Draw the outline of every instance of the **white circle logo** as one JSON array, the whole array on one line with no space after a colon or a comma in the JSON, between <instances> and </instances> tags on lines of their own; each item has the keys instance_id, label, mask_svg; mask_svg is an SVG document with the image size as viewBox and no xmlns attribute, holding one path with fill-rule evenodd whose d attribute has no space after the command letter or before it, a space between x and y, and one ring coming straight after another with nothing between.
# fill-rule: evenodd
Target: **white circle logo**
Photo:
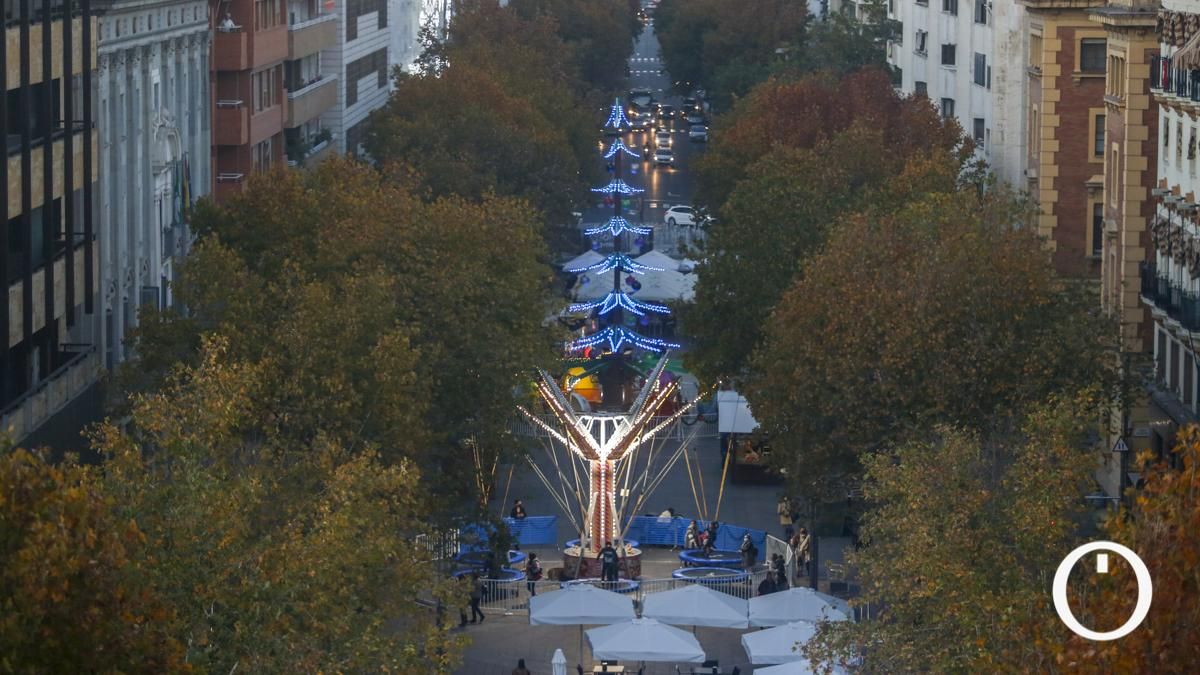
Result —
<instances>
[{"instance_id":1,"label":"white circle logo","mask_svg":"<svg viewBox=\"0 0 1200 675\"><path fill-rule=\"evenodd\" d=\"M1080 546L1072 551L1060 564L1053 580L1052 595L1055 608L1061 620L1070 630L1084 638L1095 641L1110 641L1124 637L1137 628L1146 617L1151 606L1153 591L1152 582L1148 568L1137 554L1125 546L1109 541L1097 541ZM1087 554L1097 550L1104 551L1112 551L1126 560L1134 570L1138 584L1138 597L1133 614L1124 624L1115 630L1104 632L1097 632L1083 626L1076 618L1072 612L1067 600L1067 584L1070 573L1075 564ZM1107 573L1107 554L1102 554L1097 557L1097 573Z\"/></svg>"}]
</instances>

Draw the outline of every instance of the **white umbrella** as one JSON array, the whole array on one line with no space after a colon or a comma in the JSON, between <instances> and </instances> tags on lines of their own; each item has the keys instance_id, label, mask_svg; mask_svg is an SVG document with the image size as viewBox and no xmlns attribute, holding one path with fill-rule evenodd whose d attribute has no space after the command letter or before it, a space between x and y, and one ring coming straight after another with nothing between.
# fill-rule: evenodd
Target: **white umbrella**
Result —
<instances>
[{"instance_id":1,"label":"white umbrella","mask_svg":"<svg viewBox=\"0 0 1200 675\"><path fill-rule=\"evenodd\" d=\"M749 624L754 627L765 627L778 626L795 621L845 621L853 614L847 602L839 598L804 587L792 587L787 590L751 598L749 602Z\"/></svg>"},{"instance_id":2,"label":"white umbrella","mask_svg":"<svg viewBox=\"0 0 1200 675\"><path fill-rule=\"evenodd\" d=\"M815 635L817 624L805 621L798 621L781 626L756 632L747 633L742 636L741 642L752 664L777 664L805 660L800 647Z\"/></svg>"},{"instance_id":3,"label":"white umbrella","mask_svg":"<svg viewBox=\"0 0 1200 675\"><path fill-rule=\"evenodd\" d=\"M660 623L654 619L642 618L627 622L588 630L586 634L595 658L634 661L701 663L705 662L705 654L695 636L686 631Z\"/></svg>"},{"instance_id":4,"label":"white umbrella","mask_svg":"<svg viewBox=\"0 0 1200 675\"><path fill-rule=\"evenodd\" d=\"M630 620L635 617L631 597L605 590L586 584L573 584L564 589L537 595L531 598L529 604L530 625L586 625L609 624Z\"/></svg>"},{"instance_id":5,"label":"white umbrella","mask_svg":"<svg viewBox=\"0 0 1200 675\"><path fill-rule=\"evenodd\" d=\"M673 590L645 595L642 615L668 624L728 628L748 628L747 612L748 606L746 601L700 584L690 584Z\"/></svg>"},{"instance_id":6,"label":"white umbrella","mask_svg":"<svg viewBox=\"0 0 1200 675\"><path fill-rule=\"evenodd\" d=\"M754 675L817 675L817 671L814 671L810 666L808 660L802 660L761 668L755 668ZM831 675L844 675L845 671L839 668L834 668Z\"/></svg>"},{"instance_id":7,"label":"white umbrella","mask_svg":"<svg viewBox=\"0 0 1200 675\"><path fill-rule=\"evenodd\" d=\"M566 675L566 658L561 648L557 648L551 662L552 670L552 675Z\"/></svg>"}]
</instances>

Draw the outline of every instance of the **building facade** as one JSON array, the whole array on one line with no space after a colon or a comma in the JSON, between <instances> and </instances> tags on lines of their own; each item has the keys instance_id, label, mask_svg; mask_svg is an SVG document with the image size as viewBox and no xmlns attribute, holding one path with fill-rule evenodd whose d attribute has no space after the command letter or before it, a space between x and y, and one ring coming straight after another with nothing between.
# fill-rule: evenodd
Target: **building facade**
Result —
<instances>
[{"instance_id":1,"label":"building facade","mask_svg":"<svg viewBox=\"0 0 1200 675\"><path fill-rule=\"evenodd\" d=\"M328 58L328 72L337 78L337 101L322 117L322 124L331 131L337 152L358 154L366 137L369 114L386 103L390 91L389 50L392 39L390 27L392 19L389 12L390 0L333 0L335 12L338 18L338 41L332 48L323 52L322 58Z\"/></svg>"},{"instance_id":2,"label":"building facade","mask_svg":"<svg viewBox=\"0 0 1200 675\"><path fill-rule=\"evenodd\" d=\"M1104 166L1107 146L1105 96L1107 61L1107 32L1104 26L1092 21L1089 10L1104 5L1094 0L1021 0L1029 16L1028 109L1028 187L1039 205L1038 232L1047 239L1057 271L1072 278L1099 279L1103 241L1096 237L1095 216L1103 207Z\"/></svg>"},{"instance_id":3,"label":"building facade","mask_svg":"<svg viewBox=\"0 0 1200 675\"><path fill-rule=\"evenodd\" d=\"M288 56L285 65L284 86L287 98L284 128L288 165L312 165L333 153L332 131L323 125L322 117L336 105L338 76L335 68L327 68L322 54L336 46L338 25L332 2L325 0L291 0L288 5Z\"/></svg>"},{"instance_id":4,"label":"building facade","mask_svg":"<svg viewBox=\"0 0 1200 675\"><path fill-rule=\"evenodd\" d=\"M284 126L287 100L284 85L284 63L288 58L287 4L281 0L218 0L210 5L210 20L213 24L212 64L211 73L213 136L211 163L214 175L214 196L220 201L241 190L250 174L264 172L285 162Z\"/></svg>"},{"instance_id":5,"label":"building facade","mask_svg":"<svg viewBox=\"0 0 1200 675\"><path fill-rule=\"evenodd\" d=\"M906 94L927 96L944 117L956 119L966 134L974 139L979 157L985 160L1002 181L1024 188L1027 151L1025 69L1027 49L1024 10L1013 0L889 0L889 18L901 22L900 38L887 46L889 63L899 71L898 86Z\"/></svg>"},{"instance_id":6,"label":"building facade","mask_svg":"<svg viewBox=\"0 0 1200 675\"><path fill-rule=\"evenodd\" d=\"M8 233L0 239L0 276L5 277L8 290L5 310L0 316L0 371L0 427L18 444L41 429L56 426L52 420L93 387L102 371L97 328L98 250L94 214L98 151L92 99L96 58L96 23L88 0L60 0L38 3L22 0L5 4L5 50L0 55L6 102L0 120L6 134L8 155L2 171L8 209Z\"/></svg>"},{"instance_id":7,"label":"building facade","mask_svg":"<svg viewBox=\"0 0 1200 675\"><path fill-rule=\"evenodd\" d=\"M211 138L209 62L210 33L207 6L203 0L115 0L98 3L98 125L100 140L99 202L103 351L108 369L127 357L126 336L137 323L138 308L170 306L176 261L186 254L191 238L184 220L191 202L210 191L210 156Z\"/></svg>"}]
</instances>

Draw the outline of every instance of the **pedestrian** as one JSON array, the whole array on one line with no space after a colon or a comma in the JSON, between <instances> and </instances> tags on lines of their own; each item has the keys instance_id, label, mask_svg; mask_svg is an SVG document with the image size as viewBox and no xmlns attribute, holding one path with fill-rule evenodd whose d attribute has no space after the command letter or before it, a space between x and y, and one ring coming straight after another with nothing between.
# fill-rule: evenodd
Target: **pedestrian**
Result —
<instances>
[{"instance_id":1,"label":"pedestrian","mask_svg":"<svg viewBox=\"0 0 1200 675\"><path fill-rule=\"evenodd\" d=\"M775 591L778 592L786 591L789 587L786 572L775 572L773 574L775 582Z\"/></svg>"},{"instance_id":2,"label":"pedestrian","mask_svg":"<svg viewBox=\"0 0 1200 675\"><path fill-rule=\"evenodd\" d=\"M704 546L704 557L710 557L716 547L717 536L720 528L719 522L714 520L709 525L707 531L707 537Z\"/></svg>"},{"instance_id":3,"label":"pedestrian","mask_svg":"<svg viewBox=\"0 0 1200 675\"><path fill-rule=\"evenodd\" d=\"M518 659L517 667L512 671L511 675L531 675L530 671L526 668L524 659Z\"/></svg>"},{"instance_id":4,"label":"pedestrian","mask_svg":"<svg viewBox=\"0 0 1200 675\"><path fill-rule=\"evenodd\" d=\"M602 580L606 582L616 582L618 579L618 555L616 550L609 541L605 541L605 546L600 550L600 555L602 566Z\"/></svg>"},{"instance_id":5,"label":"pedestrian","mask_svg":"<svg viewBox=\"0 0 1200 675\"><path fill-rule=\"evenodd\" d=\"M757 590L758 596L764 596L775 592L776 586L773 573L767 572L762 581L759 585Z\"/></svg>"},{"instance_id":6,"label":"pedestrian","mask_svg":"<svg viewBox=\"0 0 1200 675\"><path fill-rule=\"evenodd\" d=\"M477 573L472 573L471 577L472 581L472 588L470 596L471 619L470 623L475 624L478 618L478 623L482 623L485 617L480 608L481 603L484 591L484 583Z\"/></svg>"},{"instance_id":7,"label":"pedestrian","mask_svg":"<svg viewBox=\"0 0 1200 675\"><path fill-rule=\"evenodd\" d=\"M786 579L786 570L785 561L783 555L777 553L772 556L772 563L771 567L773 572L781 579Z\"/></svg>"},{"instance_id":8,"label":"pedestrian","mask_svg":"<svg viewBox=\"0 0 1200 675\"><path fill-rule=\"evenodd\" d=\"M686 550L695 550L700 548L700 541L698 524L696 520L692 520L687 528L685 532L685 539L684 546Z\"/></svg>"},{"instance_id":9,"label":"pedestrian","mask_svg":"<svg viewBox=\"0 0 1200 675\"><path fill-rule=\"evenodd\" d=\"M743 568L748 571L754 567L757 556L757 548L752 540L749 532L745 532L739 550L742 556L742 560Z\"/></svg>"},{"instance_id":10,"label":"pedestrian","mask_svg":"<svg viewBox=\"0 0 1200 675\"><path fill-rule=\"evenodd\" d=\"M536 583L542 579L542 568L536 554L531 552L528 558L525 569L527 581L527 589L531 596L536 596Z\"/></svg>"},{"instance_id":11,"label":"pedestrian","mask_svg":"<svg viewBox=\"0 0 1200 675\"><path fill-rule=\"evenodd\" d=\"M811 537L805 527L801 527L795 538L794 550L798 564L797 569L797 575L810 576L810 571L809 567L811 560Z\"/></svg>"},{"instance_id":12,"label":"pedestrian","mask_svg":"<svg viewBox=\"0 0 1200 675\"><path fill-rule=\"evenodd\" d=\"M787 496L781 496L780 500L777 506L777 512L781 526L783 527L785 536L785 541L790 539L794 533L791 502Z\"/></svg>"},{"instance_id":13,"label":"pedestrian","mask_svg":"<svg viewBox=\"0 0 1200 675\"><path fill-rule=\"evenodd\" d=\"M510 513L510 517L517 520L522 520L526 518L526 511L520 499L516 499Z\"/></svg>"}]
</instances>

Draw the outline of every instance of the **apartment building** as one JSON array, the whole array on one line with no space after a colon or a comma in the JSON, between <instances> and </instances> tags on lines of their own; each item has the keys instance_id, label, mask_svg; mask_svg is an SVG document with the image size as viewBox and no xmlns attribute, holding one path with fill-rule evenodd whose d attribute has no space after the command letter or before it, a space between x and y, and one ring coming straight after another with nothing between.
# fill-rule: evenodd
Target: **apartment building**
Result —
<instances>
[{"instance_id":1,"label":"apartment building","mask_svg":"<svg viewBox=\"0 0 1200 675\"><path fill-rule=\"evenodd\" d=\"M1027 12L1029 29L1028 85L1028 187L1039 205L1038 232L1047 239L1057 271L1069 277L1099 280L1103 241L1096 238L1095 215L1102 210L1107 130L1105 100L1107 61L1107 32L1105 26L1092 21L1090 10L1104 5L1094 0L1020 0Z\"/></svg>"},{"instance_id":2,"label":"apartment building","mask_svg":"<svg viewBox=\"0 0 1200 675\"><path fill-rule=\"evenodd\" d=\"M0 388L0 427L16 443L40 444L49 441L45 436L72 426L77 437L78 427L62 421L80 401L94 396L94 386L102 371L96 323L98 266L93 194L98 155L92 97L96 59L96 23L89 0L18 1L5 3L5 48L0 55L7 104L0 111L0 125L6 132L8 157L0 167L8 208L8 233L0 239L0 272L8 286L7 301L0 320Z\"/></svg>"},{"instance_id":3,"label":"apartment building","mask_svg":"<svg viewBox=\"0 0 1200 675\"><path fill-rule=\"evenodd\" d=\"M965 133L975 141L979 158L985 159L1001 180L1024 187L1027 152L1025 64L1027 51L1024 10L1013 0L888 0L888 17L901 23L900 37L888 45L888 61L898 72L898 88L906 94L926 96L940 110L943 117L956 119Z\"/></svg>"},{"instance_id":4,"label":"apartment building","mask_svg":"<svg viewBox=\"0 0 1200 675\"><path fill-rule=\"evenodd\" d=\"M284 63L289 57L288 5L282 0L218 0L209 19L213 23L212 64L213 120L212 167L215 182L214 195L218 202L243 189L248 176L283 164L285 156L284 129L287 102L284 77Z\"/></svg>"},{"instance_id":5,"label":"apartment building","mask_svg":"<svg viewBox=\"0 0 1200 675\"><path fill-rule=\"evenodd\" d=\"M211 36L205 0L178 0L174 2L148 2L144 0L99 0L95 5L98 16L97 118L100 143L98 198L100 233L100 279L103 324L102 343L106 366L110 369L127 357L125 337L137 324L140 306L161 307L172 304L171 283L175 279L176 261L186 254L191 238L186 222L188 208L196 198L209 193L211 141L209 51Z\"/></svg>"},{"instance_id":6,"label":"apartment building","mask_svg":"<svg viewBox=\"0 0 1200 675\"><path fill-rule=\"evenodd\" d=\"M322 124L332 132L337 152L359 154L366 137L369 114L386 103L390 89L389 52L392 38L390 29L389 0L333 0L333 10L338 17L338 41L332 48L323 52L323 58L328 58L329 70L338 77L336 102L322 117Z\"/></svg>"},{"instance_id":7,"label":"apartment building","mask_svg":"<svg viewBox=\"0 0 1200 675\"><path fill-rule=\"evenodd\" d=\"M1142 239L1145 260L1141 264L1140 300L1149 312L1144 349L1153 356L1153 381L1145 409L1136 410L1128 430L1133 449L1147 448L1168 459L1175 432L1181 425L1196 422L1200 411L1197 388L1200 377L1200 220L1197 142L1200 126L1195 116L1200 112L1200 0L1164 0L1157 12L1156 23L1159 56L1150 56L1149 81L1154 105L1147 114L1157 119L1150 142L1156 149L1157 184L1147 197L1153 208L1148 237Z\"/></svg>"},{"instance_id":8,"label":"apartment building","mask_svg":"<svg viewBox=\"0 0 1200 675\"><path fill-rule=\"evenodd\" d=\"M333 154L332 131L323 125L322 117L336 105L338 76L335 69L325 67L323 53L335 47L338 41L338 21L332 3L325 0L291 0L288 5L288 56L285 65L284 87L287 93L287 106L284 125L285 129L286 153L289 165L312 165Z\"/></svg>"}]
</instances>

